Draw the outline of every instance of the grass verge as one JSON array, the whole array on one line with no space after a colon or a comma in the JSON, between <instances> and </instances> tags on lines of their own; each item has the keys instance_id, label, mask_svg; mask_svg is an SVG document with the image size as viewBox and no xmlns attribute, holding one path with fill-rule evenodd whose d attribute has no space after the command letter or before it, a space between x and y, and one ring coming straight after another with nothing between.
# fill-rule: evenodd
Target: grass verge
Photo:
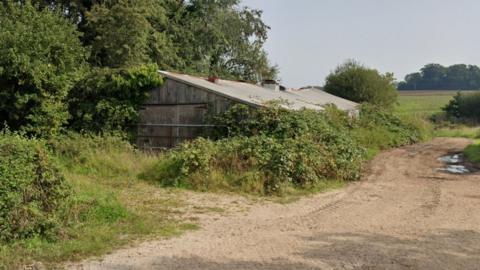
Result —
<instances>
[{"instance_id":1,"label":"grass verge","mask_svg":"<svg viewBox=\"0 0 480 270\"><path fill-rule=\"evenodd\" d=\"M156 157L137 152L126 143L114 137L89 137L76 135L58 137L51 145L61 164L61 169L73 190L75 195L70 200L66 215L70 218L65 223L58 239L48 240L38 237L0 244L0 269L15 269L35 263L40 263L48 268L55 268L59 263L67 261L77 261L90 256L98 256L135 241L155 237L169 237L177 235L187 230L196 229L197 225L179 219L180 212L185 203L180 197L179 191L164 189L137 179L137 174L152 162Z\"/></svg>"},{"instance_id":2,"label":"grass verge","mask_svg":"<svg viewBox=\"0 0 480 270\"><path fill-rule=\"evenodd\" d=\"M473 163L480 164L480 140L476 140L473 144L469 145L464 151L465 156L469 161Z\"/></svg>"},{"instance_id":3,"label":"grass verge","mask_svg":"<svg viewBox=\"0 0 480 270\"><path fill-rule=\"evenodd\" d=\"M456 126L450 127L437 128L434 132L434 136L439 137L458 137L475 139L480 137L480 127L471 127L467 126L460 125Z\"/></svg>"}]
</instances>

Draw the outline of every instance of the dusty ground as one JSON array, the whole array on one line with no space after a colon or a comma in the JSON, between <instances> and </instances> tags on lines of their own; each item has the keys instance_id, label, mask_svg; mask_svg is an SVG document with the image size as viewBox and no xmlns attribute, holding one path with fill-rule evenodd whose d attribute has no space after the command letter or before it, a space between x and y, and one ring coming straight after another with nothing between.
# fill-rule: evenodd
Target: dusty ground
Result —
<instances>
[{"instance_id":1,"label":"dusty ground","mask_svg":"<svg viewBox=\"0 0 480 270\"><path fill-rule=\"evenodd\" d=\"M107 256L100 261L88 261L71 268L88 269L235 269L480 269L480 174L457 176L434 171L443 166L436 158L452 151L461 151L469 142L464 139L436 139L431 142L381 153L372 163L370 171L364 180L337 191L317 195L286 205L262 202L251 205L245 200L232 200L228 202L244 206L245 211L228 211L224 213L206 214L200 217L201 229L170 240L147 242L136 247L120 250ZM226 203L220 199L219 206Z\"/></svg>"}]
</instances>

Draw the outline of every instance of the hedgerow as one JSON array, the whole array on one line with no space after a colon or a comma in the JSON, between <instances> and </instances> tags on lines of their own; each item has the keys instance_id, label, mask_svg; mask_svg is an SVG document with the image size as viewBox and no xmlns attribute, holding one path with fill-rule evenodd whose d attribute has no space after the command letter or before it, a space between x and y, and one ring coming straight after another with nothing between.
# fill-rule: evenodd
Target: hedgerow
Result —
<instances>
[{"instance_id":1,"label":"hedgerow","mask_svg":"<svg viewBox=\"0 0 480 270\"><path fill-rule=\"evenodd\" d=\"M157 163L142 174L143 178L160 182L164 186L172 186L203 190L219 190L240 191L259 194L282 194L291 189L310 189L321 183L331 180L351 181L359 178L369 149L382 149L412 143L423 139L423 132L418 125L404 121L392 114L371 106L364 106L358 119L350 118L346 113L329 106L322 112L308 110L290 111L276 105L253 110L243 105L235 105L223 115L213 119L218 128L213 132L215 140L201 138L184 144L161 159ZM381 132L382 136L373 137L375 141L367 141L365 134L372 135L371 131Z\"/></svg>"}]
</instances>

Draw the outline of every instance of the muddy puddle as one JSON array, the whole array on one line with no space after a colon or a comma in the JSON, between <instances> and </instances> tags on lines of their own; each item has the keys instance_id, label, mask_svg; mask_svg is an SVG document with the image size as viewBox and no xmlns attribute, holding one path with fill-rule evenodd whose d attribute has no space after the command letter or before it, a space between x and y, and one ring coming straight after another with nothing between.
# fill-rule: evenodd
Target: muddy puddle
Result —
<instances>
[{"instance_id":1,"label":"muddy puddle","mask_svg":"<svg viewBox=\"0 0 480 270\"><path fill-rule=\"evenodd\" d=\"M455 153L455 154L446 155L439 158L439 161L443 162L445 165L445 167L437 169L437 171L445 172L455 174L465 174L472 173L476 171L476 169L466 163L463 154L459 153Z\"/></svg>"}]
</instances>

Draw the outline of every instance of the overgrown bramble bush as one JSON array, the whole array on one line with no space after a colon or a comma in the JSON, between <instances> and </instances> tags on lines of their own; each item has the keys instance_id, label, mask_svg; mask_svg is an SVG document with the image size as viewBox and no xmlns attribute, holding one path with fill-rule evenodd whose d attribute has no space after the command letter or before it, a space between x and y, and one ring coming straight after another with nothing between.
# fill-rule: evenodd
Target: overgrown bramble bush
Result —
<instances>
[{"instance_id":1,"label":"overgrown bramble bush","mask_svg":"<svg viewBox=\"0 0 480 270\"><path fill-rule=\"evenodd\" d=\"M343 139L348 140L349 138L346 134L355 122L355 120L351 118L344 112L332 106L327 106L323 112L307 109L294 111L286 109L280 106L281 104L272 103L265 107L253 109L245 105L234 105L225 113L219 116L213 117L213 123L218 127L214 130L215 138L225 138L239 136L247 136L263 135L273 137L279 139L294 138L308 134L314 136L317 140L329 142Z\"/></svg>"},{"instance_id":2,"label":"overgrown bramble bush","mask_svg":"<svg viewBox=\"0 0 480 270\"><path fill-rule=\"evenodd\" d=\"M53 237L61 221L59 212L65 204L70 193L69 189L64 178L55 165L50 154L43 141L35 139L27 139L19 135L3 131L0 135L0 241L7 241L35 236Z\"/></svg>"},{"instance_id":3,"label":"overgrown bramble bush","mask_svg":"<svg viewBox=\"0 0 480 270\"><path fill-rule=\"evenodd\" d=\"M354 180L358 175L355 166L360 164L354 164L362 158L347 163L351 168L346 168L324 145L315 143L309 137L290 138L285 140L281 140L263 135L248 137L237 137L229 139L223 139L216 142L204 139L199 139L182 145L180 149L171 153L157 163L143 174L142 178L159 181L163 186L173 186L190 188L198 190L223 190L240 191L259 194L280 194L289 187L306 188L312 187L320 181L335 179Z\"/></svg>"},{"instance_id":4,"label":"overgrown bramble bush","mask_svg":"<svg viewBox=\"0 0 480 270\"><path fill-rule=\"evenodd\" d=\"M378 107L366 104L364 104L361 109L360 116L355 123L355 127L352 134L360 144L367 148L374 147L381 149L386 149L414 143L424 140L429 136L431 127L424 119L410 118L405 117L401 118L393 114L389 111L383 110Z\"/></svg>"},{"instance_id":5,"label":"overgrown bramble bush","mask_svg":"<svg viewBox=\"0 0 480 270\"><path fill-rule=\"evenodd\" d=\"M423 139L424 131L418 123L405 121L387 112L372 106L364 105L359 118L351 118L344 112L328 106L323 112L309 110L289 111L277 105L255 109L240 105L234 106L222 116L215 117L213 121L220 127L214 131L216 141L201 138L184 144L177 149L170 152L142 174L143 178L160 182L164 186L184 187L199 190L228 190L262 194L280 194L292 188L303 189L313 188L318 184L330 180L355 180L359 178L368 150L384 149L416 142Z\"/></svg>"},{"instance_id":6,"label":"overgrown bramble bush","mask_svg":"<svg viewBox=\"0 0 480 270\"><path fill-rule=\"evenodd\" d=\"M264 194L281 193L288 188L311 188L321 181L330 180L354 180L359 177L365 153L364 149L351 138L348 131L352 121L345 113L329 107L324 113L309 110L291 111L275 106L251 111L247 106L238 105L233 107L224 115L216 118L215 122L221 127L215 133L218 141L200 139L184 144L177 150L170 153L153 167L143 174L143 178L156 180L167 186L177 186L203 190L219 189L236 190Z\"/></svg>"}]
</instances>

